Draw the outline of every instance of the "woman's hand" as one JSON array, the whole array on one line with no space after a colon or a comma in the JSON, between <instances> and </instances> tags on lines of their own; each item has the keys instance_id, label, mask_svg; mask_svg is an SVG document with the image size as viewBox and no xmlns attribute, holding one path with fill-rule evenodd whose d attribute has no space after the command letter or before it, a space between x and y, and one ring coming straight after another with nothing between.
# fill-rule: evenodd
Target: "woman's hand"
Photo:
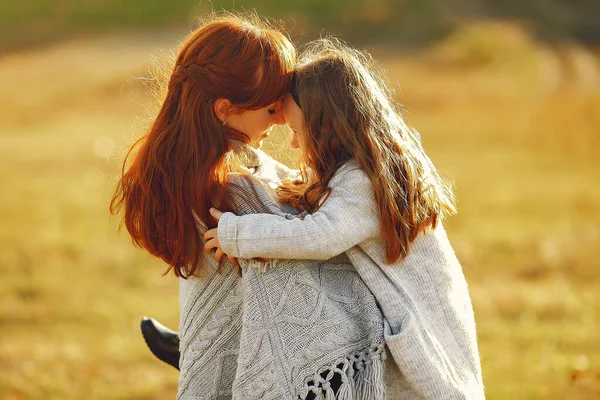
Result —
<instances>
[{"instance_id":1,"label":"woman's hand","mask_svg":"<svg viewBox=\"0 0 600 400\"><path fill-rule=\"evenodd\" d=\"M214 229L207 230L204 235L204 240L205 242L204 249L207 254L210 254L214 249L215 251L213 257L219 263L224 254L232 264L239 267L239 263L237 262L237 258L227 256L223 251L219 242L218 237L218 228L212 228ZM209 211L212 216L218 221L219 221L223 213L222 211L212 208Z\"/></svg>"}]
</instances>

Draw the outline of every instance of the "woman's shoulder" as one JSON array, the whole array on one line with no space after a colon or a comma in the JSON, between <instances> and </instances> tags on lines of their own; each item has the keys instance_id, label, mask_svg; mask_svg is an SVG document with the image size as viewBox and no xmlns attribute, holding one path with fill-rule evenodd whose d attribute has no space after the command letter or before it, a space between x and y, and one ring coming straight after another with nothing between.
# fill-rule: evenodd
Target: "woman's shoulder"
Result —
<instances>
[{"instance_id":1,"label":"woman's shoulder","mask_svg":"<svg viewBox=\"0 0 600 400\"><path fill-rule=\"evenodd\" d=\"M253 175L242 173L229 173L227 177L227 194L234 205L240 206L251 201L253 198L252 202L257 201L263 204L272 202L273 201L272 197L265 186L266 182L259 178Z\"/></svg>"},{"instance_id":2,"label":"woman's shoulder","mask_svg":"<svg viewBox=\"0 0 600 400\"><path fill-rule=\"evenodd\" d=\"M232 188L253 189L264 190L263 182L259 178L249 174L241 173L229 173L227 176L227 184L230 189Z\"/></svg>"}]
</instances>

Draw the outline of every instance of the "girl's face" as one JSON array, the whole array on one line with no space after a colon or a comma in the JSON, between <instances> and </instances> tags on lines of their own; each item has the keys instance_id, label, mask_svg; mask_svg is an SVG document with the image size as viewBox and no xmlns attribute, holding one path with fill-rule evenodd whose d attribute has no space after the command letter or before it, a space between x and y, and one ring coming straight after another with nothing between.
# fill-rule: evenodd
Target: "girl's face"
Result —
<instances>
[{"instance_id":1,"label":"girl's face","mask_svg":"<svg viewBox=\"0 0 600 400\"><path fill-rule=\"evenodd\" d=\"M249 138L251 143L258 148L262 145L262 141L268 137L273 125L282 125L286 123L282 111L282 101L280 100L270 105L256 110L245 110L238 113L231 114L227 119L227 125L245 134Z\"/></svg>"},{"instance_id":2,"label":"girl's face","mask_svg":"<svg viewBox=\"0 0 600 400\"><path fill-rule=\"evenodd\" d=\"M291 95L288 94L283 100L282 111L285 121L292 131L293 135L291 143L291 148L298 148L303 151L305 149L307 134L305 121L303 112L298 106Z\"/></svg>"}]
</instances>

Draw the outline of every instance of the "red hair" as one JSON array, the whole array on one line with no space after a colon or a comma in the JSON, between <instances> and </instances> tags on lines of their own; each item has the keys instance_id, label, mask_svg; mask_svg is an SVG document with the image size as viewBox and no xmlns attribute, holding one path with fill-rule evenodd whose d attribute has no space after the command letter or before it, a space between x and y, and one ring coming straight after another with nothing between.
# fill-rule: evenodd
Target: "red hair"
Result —
<instances>
[{"instance_id":1,"label":"red hair","mask_svg":"<svg viewBox=\"0 0 600 400\"><path fill-rule=\"evenodd\" d=\"M177 276L186 278L194 274L202 263L203 240L197 224L196 216L206 227L216 226L216 221L209 215L209 208L214 205L223 210L232 210L226 195L226 180L230 169L225 156L231 149L230 139L249 142L245 135L222 124L214 111L214 102L220 98L228 99L237 109L252 110L268 106L283 97L289 90L295 57L295 51L291 43L280 31L264 25L256 18L249 19L236 16L225 16L213 20L191 33L184 41L173 68L165 98L147 134L134 143L124 160L121 177L110 205L111 213L123 212L123 221L135 244L165 261Z\"/></svg>"}]
</instances>

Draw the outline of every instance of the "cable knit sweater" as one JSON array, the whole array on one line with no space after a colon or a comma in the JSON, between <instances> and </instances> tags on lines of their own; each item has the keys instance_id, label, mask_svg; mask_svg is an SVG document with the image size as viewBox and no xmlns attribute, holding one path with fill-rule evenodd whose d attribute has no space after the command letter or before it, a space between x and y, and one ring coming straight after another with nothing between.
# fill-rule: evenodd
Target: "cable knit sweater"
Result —
<instances>
[{"instance_id":1,"label":"cable knit sweater","mask_svg":"<svg viewBox=\"0 0 600 400\"><path fill-rule=\"evenodd\" d=\"M331 194L318 211L301 219L288 220L279 216L262 214L238 216L232 213L223 213L218 226L218 238L227 255L243 258L265 257L271 258L318 259L324 260L344 252L350 260L379 303L385 319L385 341L401 373L394 389L394 399L483 399L484 395L473 311L464 274L442 226L419 235L413 243L407 257L392 264L386 264L384 247L380 232L380 224L370 180L353 160L340 167L330 182Z\"/></svg>"},{"instance_id":2,"label":"cable knit sweater","mask_svg":"<svg viewBox=\"0 0 600 400\"><path fill-rule=\"evenodd\" d=\"M323 261L277 260L266 273L258 273L248 265L262 264L255 260L240 260L243 270L243 279L239 278L231 264L227 263L219 275L213 258L205 255L203 272L200 276L180 280L180 375L177 399L302 399L313 398L326 400L391 399L401 398L392 385L401 378L394 362L384 366L384 320L376 300L345 255ZM260 153L260 159L253 164L257 167L254 180L243 176L232 176L230 195L236 212L241 214L267 212L284 219L295 217L282 212L268 192L275 182L289 170Z\"/></svg>"}]
</instances>

